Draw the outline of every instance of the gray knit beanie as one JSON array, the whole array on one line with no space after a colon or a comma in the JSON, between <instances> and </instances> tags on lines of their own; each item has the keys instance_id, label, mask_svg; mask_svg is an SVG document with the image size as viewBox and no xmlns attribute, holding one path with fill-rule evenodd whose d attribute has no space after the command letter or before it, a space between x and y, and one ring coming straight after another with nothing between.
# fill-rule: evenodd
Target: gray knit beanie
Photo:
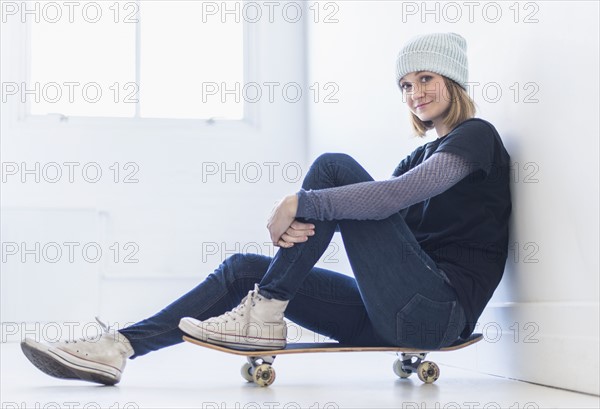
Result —
<instances>
[{"instance_id":1,"label":"gray knit beanie","mask_svg":"<svg viewBox=\"0 0 600 409\"><path fill-rule=\"evenodd\" d=\"M396 84L405 74L416 71L430 71L449 78L458 83L462 88L466 90L468 77L468 64L466 52L467 48L466 40L458 34L454 33L432 33L411 38L403 47L399 53L396 66Z\"/></svg>"}]
</instances>

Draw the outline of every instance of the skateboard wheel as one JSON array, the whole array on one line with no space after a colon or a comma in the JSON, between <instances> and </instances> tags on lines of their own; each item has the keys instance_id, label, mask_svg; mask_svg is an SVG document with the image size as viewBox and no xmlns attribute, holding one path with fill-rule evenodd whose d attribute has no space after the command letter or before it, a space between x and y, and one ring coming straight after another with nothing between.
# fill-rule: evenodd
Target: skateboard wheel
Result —
<instances>
[{"instance_id":1,"label":"skateboard wheel","mask_svg":"<svg viewBox=\"0 0 600 409\"><path fill-rule=\"evenodd\" d=\"M412 373L413 372L408 372L403 369L402 366L402 362L400 359L396 359L393 365L393 370L396 375L401 378L408 378Z\"/></svg>"},{"instance_id":2,"label":"skateboard wheel","mask_svg":"<svg viewBox=\"0 0 600 409\"><path fill-rule=\"evenodd\" d=\"M436 363L429 361L423 361L418 365L417 369L417 373L420 380L425 383L432 383L436 381L439 377L440 373L440 369Z\"/></svg>"},{"instance_id":3,"label":"skateboard wheel","mask_svg":"<svg viewBox=\"0 0 600 409\"><path fill-rule=\"evenodd\" d=\"M241 375L245 380L249 382L253 382L254 380L253 376L251 372L252 365L248 364L250 363L246 363L242 366L241 371Z\"/></svg>"},{"instance_id":4,"label":"skateboard wheel","mask_svg":"<svg viewBox=\"0 0 600 409\"><path fill-rule=\"evenodd\" d=\"M275 371L270 364L262 364L254 368L253 377L253 381L260 386L265 387L270 385L274 382L276 375Z\"/></svg>"}]
</instances>

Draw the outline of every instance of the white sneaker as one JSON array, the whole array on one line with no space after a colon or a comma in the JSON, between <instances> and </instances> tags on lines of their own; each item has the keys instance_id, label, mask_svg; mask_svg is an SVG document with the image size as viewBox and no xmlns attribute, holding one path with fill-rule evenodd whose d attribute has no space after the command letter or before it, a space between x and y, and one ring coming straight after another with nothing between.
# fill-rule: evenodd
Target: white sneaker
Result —
<instances>
[{"instance_id":1,"label":"white sneaker","mask_svg":"<svg viewBox=\"0 0 600 409\"><path fill-rule=\"evenodd\" d=\"M70 340L51 343L44 343L28 338L21 342L21 347L26 357L41 371L51 376L63 379L78 379L108 385L113 385L119 382L127 360L134 352L129 340L119 332L113 331L97 318L96 319L105 332L93 338L81 338L77 340Z\"/></svg>"},{"instance_id":2,"label":"white sneaker","mask_svg":"<svg viewBox=\"0 0 600 409\"><path fill-rule=\"evenodd\" d=\"M182 318L178 327L188 335L205 342L221 345L236 349L253 350L283 349L286 345L287 328L283 313L289 301L284 301L265 298L258 293L259 288L256 283L254 290L250 291L236 308L217 317L202 321L189 317Z\"/></svg>"}]
</instances>

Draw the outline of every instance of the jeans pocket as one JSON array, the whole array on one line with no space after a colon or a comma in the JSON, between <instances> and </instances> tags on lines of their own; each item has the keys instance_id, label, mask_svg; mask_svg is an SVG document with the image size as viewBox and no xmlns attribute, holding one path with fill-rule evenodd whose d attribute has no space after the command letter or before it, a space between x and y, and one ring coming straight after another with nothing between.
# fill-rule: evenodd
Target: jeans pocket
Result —
<instances>
[{"instance_id":1,"label":"jeans pocket","mask_svg":"<svg viewBox=\"0 0 600 409\"><path fill-rule=\"evenodd\" d=\"M454 331L449 331L451 322L455 319L456 312L458 306L457 301L435 301L417 293L410 300L397 314L396 319L396 332L398 345L402 346L429 349L437 349L449 343L448 336L454 337Z\"/></svg>"}]
</instances>

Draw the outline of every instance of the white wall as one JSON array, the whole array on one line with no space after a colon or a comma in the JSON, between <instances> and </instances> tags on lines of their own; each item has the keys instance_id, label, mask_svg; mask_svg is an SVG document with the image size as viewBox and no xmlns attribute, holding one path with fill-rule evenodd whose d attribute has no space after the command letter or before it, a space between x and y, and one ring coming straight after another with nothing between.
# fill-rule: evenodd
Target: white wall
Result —
<instances>
[{"instance_id":1,"label":"white wall","mask_svg":"<svg viewBox=\"0 0 600 409\"><path fill-rule=\"evenodd\" d=\"M70 118L67 122L22 117L22 105L11 98L3 104L0 154L4 168L1 199L2 213L2 242L11 245L3 249L2 278L2 322L11 327L3 333L2 340L16 341L24 334L20 323L43 322L91 322L96 313L118 325L143 318L157 311L198 283L232 252L247 251L268 255L274 252L265 226L274 202L299 189L306 156L305 97L295 104L281 97L281 85L293 82L300 84L306 96L304 61L304 25L277 18L272 23L265 19L253 26L257 48L250 49L254 70L246 81L281 83L272 103L265 94L258 104L252 106L252 123L234 125L220 122L210 126L189 121L152 121L140 124L136 121ZM2 83L26 81L25 26L17 16L2 24ZM94 164L102 170L102 177L98 183L88 183L80 173L84 164ZM55 174L44 175L43 169L53 162L60 165L64 176L56 183L48 182ZM96 263L92 252L86 259L82 253L83 246L90 243L99 246L104 255ZM79 162L71 184L64 162ZM23 172L23 163L30 170L38 163L40 180ZM136 168L137 183L123 183L124 176ZM76 242L73 261L69 259L65 242ZM115 183L112 164L119 162L122 171ZM56 242L64 255L54 263L55 247ZM139 262L125 263L125 255L132 255ZM115 242L121 251L115 263ZM137 167L124 169L124 165L131 162ZM14 176L12 163L20 169ZM17 245L17 253L12 255L13 243ZM26 249L35 253L22 256Z\"/></svg>"},{"instance_id":2,"label":"white wall","mask_svg":"<svg viewBox=\"0 0 600 409\"><path fill-rule=\"evenodd\" d=\"M310 24L309 29L309 83L334 81L339 85L338 104L310 104L310 155L312 159L323 151L343 151L351 154L376 178L388 178L396 164L417 146L433 139L433 134L425 140L412 137L406 109L394 81L394 60L402 43L414 34L438 31L456 31L467 39L469 50L470 82L480 83L473 93L479 116L493 122L501 135L514 165L511 249L503 281L481 319L478 330L485 332L487 342L458 355L445 354L437 359L487 372L554 386L598 394L599 331L598 228L598 93L598 4L594 2L532 2L519 4L520 15L515 23L514 2L477 2L470 20L468 7L462 2L417 2L338 2L337 23ZM517 96L511 88L516 82L521 91ZM539 21L527 24L523 22L526 16ZM494 24L497 8L503 14ZM498 99L493 91L499 88L503 92ZM525 103L527 95L539 102ZM456 20L456 10L462 11L462 19ZM488 93L481 92L486 83Z\"/></svg>"}]
</instances>

